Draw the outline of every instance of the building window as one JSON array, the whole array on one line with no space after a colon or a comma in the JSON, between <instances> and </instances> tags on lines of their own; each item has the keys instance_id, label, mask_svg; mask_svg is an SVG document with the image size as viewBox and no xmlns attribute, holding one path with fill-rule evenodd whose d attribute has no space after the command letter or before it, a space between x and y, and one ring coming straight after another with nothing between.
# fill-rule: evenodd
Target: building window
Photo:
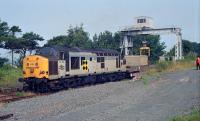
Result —
<instances>
[{"instance_id":1,"label":"building window","mask_svg":"<svg viewBox=\"0 0 200 121\"><path fill-rule=\"evenodd\" d=\"M64 60L64 52L60 52L59 54L59 58L60 60Z\"/></svg>"},{"instance_id":2,"label":"building window","mask_svg":"<svg viewBox=\"0 0 200 121\"><path fill-rule=\"evenodd\" d=\"M138 18L137 23L146 23L146 19L139 19Z\"/></svg>"},{"instance_id":3,"label":"building window","mask_svg":"<svg viewBox=\"0 0 200 121\"><path fill-rule=\"evenodd\" d=\"M79 59L80 61L79 57L71 57L71 67L72 71L74 69L80 69L80 64Z\"/></svg>"}]
</instances>

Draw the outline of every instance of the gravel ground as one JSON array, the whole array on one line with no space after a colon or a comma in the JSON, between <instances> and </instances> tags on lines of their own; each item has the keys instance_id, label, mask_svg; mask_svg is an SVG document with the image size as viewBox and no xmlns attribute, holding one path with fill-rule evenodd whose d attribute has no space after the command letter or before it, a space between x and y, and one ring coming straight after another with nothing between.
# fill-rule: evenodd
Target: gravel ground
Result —
<instances>
[{"instance_id":1,"label":"gravel ground","mask_svg":"<svg viewBox=\"0 0 200 121\"><path fill-rule=\"evenodd\" d=\"M82 88L63 91L53 94L46 96L42 96L23 100L14 102L4 105L0 105L0 115L11 113L14 114L12 118L6 120L35 121L41 120L46 121L162 121L168 119L173 116L187 112L191 108L196 105L200 105L200 71L192 70L187 70L183 71L159 75L159 78L155 77L150 79L148 84L144 85L142 81L138 81L126 80L118 82L114 82Z\"/></svg>"}]
</instances>

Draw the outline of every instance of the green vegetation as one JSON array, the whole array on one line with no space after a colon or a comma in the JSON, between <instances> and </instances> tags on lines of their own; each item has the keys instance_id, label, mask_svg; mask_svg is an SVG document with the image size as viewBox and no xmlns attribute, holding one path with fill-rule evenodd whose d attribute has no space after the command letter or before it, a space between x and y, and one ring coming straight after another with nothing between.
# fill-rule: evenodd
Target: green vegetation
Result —
<instances>
[{"instance_id":1,"label":"green vegetation","mask_svg":"<svg viewBox=\"0 0 200 121\"><path fill-rule=\"evenodd\" d=\"M143 40L144 41L147 41L147 46L150 47L150 57L149 59L152 64L154 64L159 60L159 56L162 56L164 54L165 44L164 42L160 42L160 36L158 35L136 35L138 36L134 36L133 39L134 42L133 47L132 53L135 55L139 55L139 49L142 45Z\"/></svg>"},{"instance_id":2,"label":"green vegetation","mask_svg":"<svg viewBox=\"0 0 200 121\"><path fill-rule=\"evenodd\" d=\"M177 116L169 120L170 121L200 121L200 108L199 107L194 109L193 110L191 113L184 115Z\"/></svg>"},{"instance_id":3,"label":"green vegetation","mask_svg":"<svg viewBox=\"0 0 200 121\"><path fill-rule=\"evenodd\" d=\"M63 35L57 36L52 39L48 40L47 44L44 46L55 45L61 45L70 47L89 48L100 48L113 49L119 51L120 51L119 46L120 46L121 34L118 32L113 33L106 30L107 31L101 32L99 35L95 34L92 41L89 37L89 33L84 31L82 24L81 26L71 27L67 30L67 35ZM138 55L139 55L139 49L142 45L142 41L144 41L144 40L148 42L148 46L151 48L151 52L150 61L153 63L157 62L160 56L164 54L164 50L165 48L164 43L162 43L160 42L160 38L159 36L151 35L141 36L143 35L139 35L134 37L133 36L133 41L134 41L132 53Z\"/></svg>"},{"instance_id":4,"label":"green vegetation","mask_svg":"<svg viewBox=\"0 0 200 121\"><path fill-rule=\"evenodd\" d=\"M143 80L142 81L144 85L148 85L149 83L149 75L143 75L141 79L139 80Z\"/></svg>"},{"instance_id":5,"label":"green vegetation","mask_svg":"<svg viewBox=\"0 0 200 121\"><path fill-rule=\"evenodd\" d=\"M76 26L74 27L70 26L67 30L65 35L60 35L56 36L46 42L45 46L54 45L60 45L69 47L90 48L100 48L113 49L119 51L120 51L119 47L121 38L122 37L120 32L117 32L113 33L108 31L100 32L99 34L95 34L91 40L89 34L89 33L84 30L83 25L82 23L80 26ZM32 32L29 32L21 34L19 34L23 36L16 36L17 33L21 33L23 31L17 26L11 26L10 28L6 22L0 20L0 47L11 51L12 60L12 64L14 63L13 60L14 53L16 53L20 54L19 58L16 64L17 66L21 66L21 62L29 50L30 55L31 53L32 55L32 51L37 49L40 47L39 46L38 42L44 40L41 36ZM142 45L142 41L147 41L147 45L151 48L150 58L150 62L154 64L158 61L159 57L165 53L164 51L165 47L164 43L160 41L160 36L156 35L137 35L132 38L134 42L132 51L132 54L138 55L139 53L139 49ZM200 43L192 42L185 40L183 40L183 49L184 55L186 55L191 52L195 53L199 55L200 55ZM170 55L174 55L174 49L173 49L167 54Z\"/></svg>"},{"instance_id":6,"label":"green vegetation","mask_svg":"<svg viewBox=\"0 0 200 121\"><path fill-rule=\"evenodd\" d=\"M18 78L22 77L22 69L18 68L14 68L9 65L5 65L1 67L0 68L0 87L15 87L17 83Z\"/></svg>"},{"instance_id":7,"label":"green vegetation","mask_svg":"<svg viewBox=\"0 0 200 121\"><path fill-rule=\"evenodd\" d=\"M175 61L165 61L157 62L154 67L151 68L146 71L145 74L150 75L154 75L165 72L172 72L180 70L187 69L195 67L195 55L193 54L188 54L183 60Z\"/></svg>"},{"instance_id":8,"label":"green vegetation","mask_svg":"<svg viewBox=\"0 0 200 121\"><path fill-rule=\"evenodd\" d=\"M184 56L189 54L192 53L197 53L195 54L200 56L200 43L192 42L191 42L188 40L182 40L183 44L183 52ZM175 46L166 54L169 56L174 56L175 54Z\"/></svg>"},{"instance_id":9,"label":"green vegetation","mask_svg":"<svg viewBox=\"0 0 200 121\"><path fill-rule=\"evenodd\" d=\"M175 61L177 62L173 61L175 62L171 61L165 61L156 63L155 67L153 67L146 71L146 74L150 75L154 75L159 73L168 72L172 72L185 69L192 68L195 66L194 63L196 61L192 60L188 60L184 59L186 60Z\"/></svg>"},{"instance_id":10,"label":"green vegetation","mask_svg":"<svg viewBox=\"0 0 200 121\"><path fill-rule=\"evenodd\" d=\"M14 63L14 59L13 61L14 55L14 53L16 53L20 54L20 58L18 64L16 65L21 65L22 60L25 56L27 51L29 51L31 55L33 53L31 52L39 47L38 41L43 41L44 39L39 35L32 32L28 32L21 35L23 36L16 36L16 33L21 33L22 31L18 26L14 26L10 27L8 26L7 22L1 21L0 19L0 47L11 51L12 62L12 66Z\"/></svg>"},{"instance_id":11,"label":"green vegetation","mask_svg":"<svg viewBox=\"0 0 200 121\"><path fill-rule=\"evenodd\" d=\"M24 92L17 92L14 94L18 97L22 97L26 95L26 93Z\"/></svg>"},{"instance_id":12,"label":"green vegetation","mask_svg":"<svg viewBox=\"0 0 200 121\"><path fill-rule=\"evenodd\" d=\"M1 58L0 56L0 66L1 68L4 64L5 63L9 60L6 58Z\"/></svg>"}]
</instances>

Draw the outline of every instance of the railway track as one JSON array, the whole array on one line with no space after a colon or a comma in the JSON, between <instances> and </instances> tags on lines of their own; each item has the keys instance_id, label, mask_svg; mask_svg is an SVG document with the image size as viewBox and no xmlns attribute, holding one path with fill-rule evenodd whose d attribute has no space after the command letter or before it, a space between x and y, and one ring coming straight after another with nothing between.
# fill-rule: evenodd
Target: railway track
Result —
<instances>
[{"instance_id":1,"label":"railway track","mask_svg":"<svg viewBox=\"0 0 200 121\"><path fill-rule=\"evenodd\" d=\"M17 93L13 93L9 94L0 94L0 103L8 103L14 101L20 100L28 98L31 98L36 96L38 95L34 93L26 94L28 95L19 96L15 94Z\"/></svg>"}]
</instances>

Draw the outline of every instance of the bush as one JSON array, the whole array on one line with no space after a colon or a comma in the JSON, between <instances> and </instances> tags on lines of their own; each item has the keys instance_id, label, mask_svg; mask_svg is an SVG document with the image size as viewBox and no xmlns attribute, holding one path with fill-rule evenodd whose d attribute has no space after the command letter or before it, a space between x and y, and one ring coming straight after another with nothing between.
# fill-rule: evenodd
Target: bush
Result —
<instances>
[{"instance_id":1,"label":"bush","mask_svg":"<svg viewBox=\"0 0 200 121\"><path fill-rule=\"evenodd\" d=\"M161 61L163 62L159 62L155 65L157 66L155 67L158 72L161 72L165 70L170 67L173 63L172 61Z\"/></svg>"},{"instance_id":2,"label":"bush","mask_svg":"<svg viewBox=\"0 0 200 121\"><path fill-rule=\"evenodd\" d=\"M171 72L179 70L187 69L195 67L195 60L194 60L190 57L186 57L185 59L177 61L162 61L155 64L155 66L154 66L148 70L147 69L146 74L151 75L159 74L161 72Z\"/></svg>"},{"instance_id":3,"label":"bush","mask_svg":"<svg viewBox=\"0 0 200 121\"><path fill-rule=\"evenodd\" d=\"M1 68L4 64L4 63L8 62L8 59L6 58L1 58L0 56L0 66Z\"/></svg>"},{"instance_id":4,"label":"bush","mask_svg":"<svg viewBox=\"0 0 200 121\"><path fill-rule=\"evenodd\" d=\"M2 65L4 66L0 67L0 87L15 87L17 84L18 78L22 77L22 69L20 68L13 68L12 66L8 65Z\"/></svg>"},{"instance_id":5,"label":"bush","mask_svg":"<svg viewBox=\"0 0 200 121\"><path fill-rule=\"evenodd\" d=\"M196 58L196 54L192 52L188 53L184 58L184 60L195 60Z\"/></svg>"}]
</instances>

